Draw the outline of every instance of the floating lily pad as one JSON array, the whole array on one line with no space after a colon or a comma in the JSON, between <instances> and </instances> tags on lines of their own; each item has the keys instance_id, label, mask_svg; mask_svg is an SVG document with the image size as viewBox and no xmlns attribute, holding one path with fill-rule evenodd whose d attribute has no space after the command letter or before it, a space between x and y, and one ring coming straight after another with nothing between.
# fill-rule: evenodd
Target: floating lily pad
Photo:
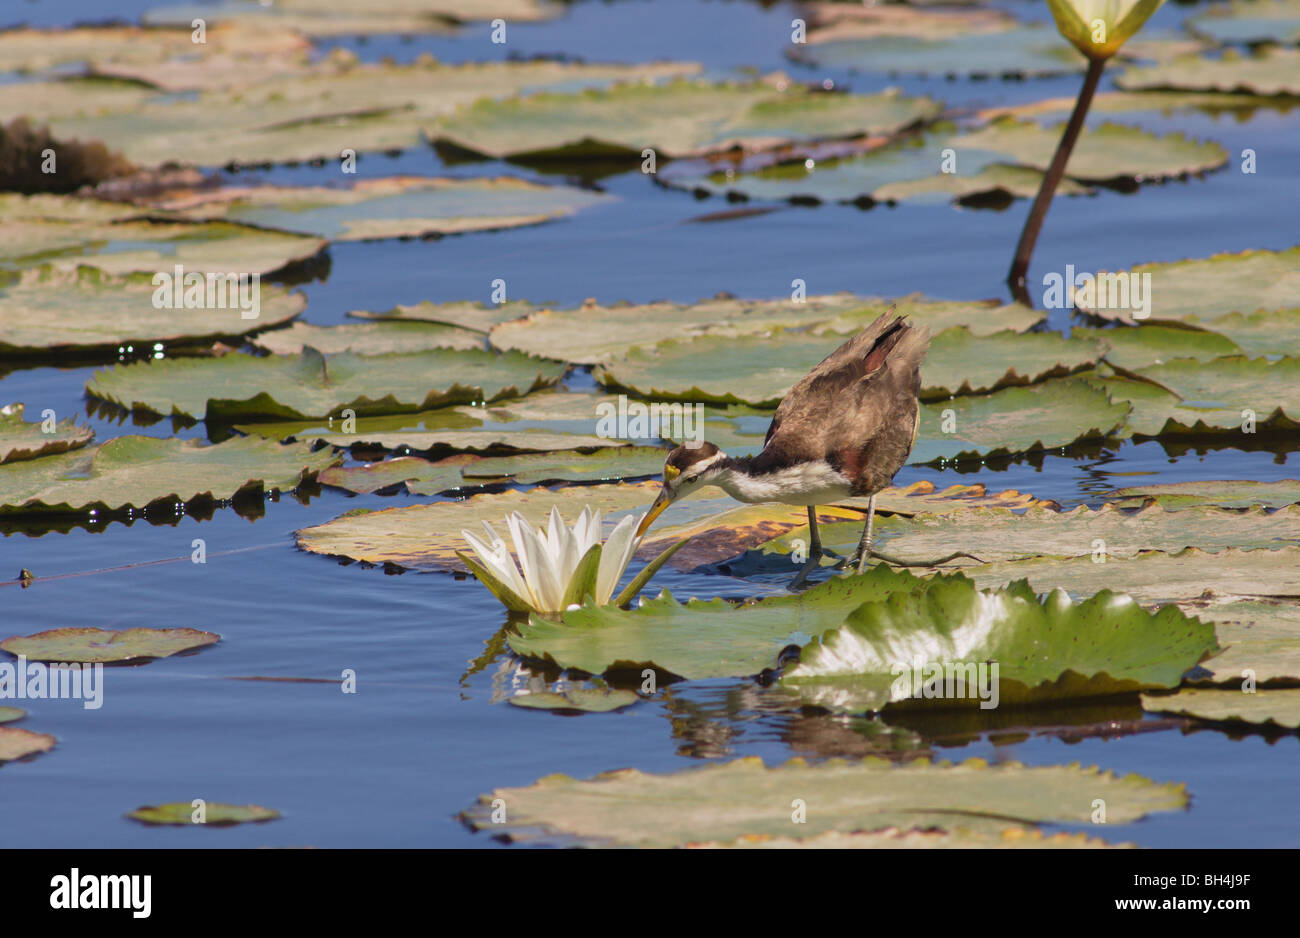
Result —
<instances>
[{"instance_id":1,"label":"floating lily pad","mask_svg":"<svg viewBox=\"0 0 1300 938\"><path fill-rule=\"evenodd\" d=\"M625 155L640 160L643 148L652 148L662 157L698 156L738 147L752 150L789 142L892 133L937 117L942 105L928 98L908 98L893 90L874 95L822 94L795 84L768 81L748 84L716 84L679 80L660 85L632 84L568 94L545 93L498 101L482 100L435 121L427 131L434 142L485 158L589 158Z\"/></svg>"},{"instance_id":2,"label":"floating lily pad","mask_svg":"<svg viewBox=\"0 0 1300 938\"><path fill-rule=\"evenodd\" d=\"M179 264L185 272L257 275L271 274L289 265L313 257L325 247L325 242L313 237L222 222L197 222L133 220L102 224L49 220L29 220L5 226L0 232L0 266L31 266L45 263L68 271L85 264L116 274L170 272Z\"/></svg>"},{"instance_id":3,"label":"floating lily pad","mask_svg":"<svg viewBox=\"0 0 1300 938\"><path fill-rule=\"evenodd\" d=\"M347 313L351 317L369 320L391 320L407 322L426 322L463 328L486 334L497 324L510 321L527 315L537 310L537 306L525 301L511 301L499 304L464 301L437 304L427 301L413 305L400 305L388 311L354 311Z\"/></svg>"},{"instance_id":4,"label":"floating lily pad","mask_svg":"<svg viewBox=\"0 0 1300 938\"><path fill-rule=\"evenodd\" d=\"M536 489L476 495L462 501L449 501L360 513L347 513L327 523L297 531L297 544L301 550L376 564L385 564L414 569L463 570L455 552L469 549L460 532L464 529L479 531L483 520L499 526L510 513L518 511L533 525L542 525L555 505L569 524L586 506L603 511L610 526L629 511L647 509L660 488L657 483L591 485L554 490Z\"/></svg>"},{"instance_id":5,"label":"floating lily pad","mask_svg":"<svg viewBox=\"0 0 1300 938\"><path fill-rule=\"evenodd\" d=\"M1065 169L1069 177L1080 182L1104 182L1121 179L1155 180L1210 170L1226 164L1228 153L1219 143L1194 141L1181 134L1159 135L1126 125L1103 123L1084 129ZM1046 171L1054 155L1062 133L1061 126L1045 127L1031 121L1000 118L982 128L951 140L947 144L957 151L958 166L964 151L990 152L1011 157L1018 164Z\"/></svg>"},{"instance_id":6,"label":"floating lily pad","mask_svg":"<svg viewBox=\"0 0 1300 938\"><path fill-rule=\"evenodd\" d=\"M1200 325L1223 335L1237 344L1244 353L1251 357L1276 355L1281 350L1289 350L1300 347L1300 308L1287 310L1261 311L1247 314L1231 313L1209 320ZM1185 316L1182 321L1195 325L1199 324L1196 316Z\"/></svg>"},{"instance_id":7,"label":"floating lily pad","mask_svg":"<svg viewBox=\"0 0 1300 938\"><path fill-rule=\"evenodd\" d=\"M47 220L76 222L94 224L103 224L138 218L147 213L138 206L86 197L45 193L24 194L14 193L0 193L0 210L6 219L13 221ZM0 37L6 35L0 31Z\"/></svg>"},{"instance_id":8,"label":"floating lily pad","mask_svg":"<svg viewBox=\"0 0 1300 938\"><path fill-rule=\"evenodd\" d=\"M237 288L228 293L228 308L188 308L154 304L153 297L160 288L149 274L115 276L89 266L71 270L48 265L13 273L0 273L0 355L28 354L34 351L82 351L132 346L143 349L156 342L169 346L194 344L222 337L234 337L289 321L306 308L304 295L270 284L259 285L257 317L245 319ZM158 269L170 273L165 264Z\"/></svg>"},{"instance_id":9,"label":"floating lily pad","mask_svg":"<svg viewBox=\"0 0 1300 938\"><path fill-rule=\"evenodd\" d=\"M1038 77L1082 72L1086 64L1084 58L1052 29L1035 24L992 32L984 31L967 32L935 39L890 35L867 38L830 39L792 47L788 53L794 61L819 68L843 68L851 71L890 74L977 77Z\"/></svg>"},{"instance_id":10,"label":"floating lily pad","mask_svg":"<svg viewBox=\"0 0 1300 938\"><path fill-rule=\"evenodd\" d=\"M974 832L960 829L949 831L902 831L896 828L887 828L877 831L829 832L801 839L764 834L743 836L731 842L688 843L684 846L694 849L815 849L819 850L862 849L1094 849L1134 848L1133 844L1112 844L1082 833L1070 834L1063 832L1048 835L1036 830L1014 827L999 833Z\"/></svg>"},{"instance_id":11,"label":"floating lily pad","mask_svg":"<svg viewBox=\"0 0 1300 938\"><path fill-rule=\"evenodd\" d=\"M1074 328L1071 332L1071 337L1103 342L1108 346L1105 356L1107 363L1133 371L1149 365L1164 363L1176 358L1192 358L1208 360L1227 355L1242 354L1242 349L1229 338L1214 332L1156 324L1143 323L1138 327L1099 329Z\"/></svg>"},{"instance_id":12,"label":"floating lily pad","mask_svg":"<svg viewBox=\"0 0 1300 938\"><path fill-rule=\"evenodd\" d=\"M807 508L777 504L739 505L726 498L689 500L679 503L680 509L672 523L656 525L636 554L640 559L650 560L676 542L690 537L690 543L675 553L669 562L669 566L686 571L727 560L747 548L766 542L777 535L807 523ZM831 525L846 519L854 519L860 528L864 517L863 512L831 506L817 506L818 523Z\"/></svg>"},{"instance_id":13,"label":"floating lily pad","mask_svg":"<svg viewBox=\"0 0 1300 938\"><path fill-rule=\"evenodd\" d=\"M281 445L267 440L235 439L207 447L194 440L128 436L115 438L97 447L7 465L0 475L0 515L47 513L80 513L96 509L117 510L128 507L143 508L160 500L188 502L200 498L229 499L242 492L265 489L294 489L301 480L338 461L330 451L313 453L306 444Z\"/></svg>"},{"instance_id":14,"label":"floating lily pad","mask_svg":"<svg viewBox=\"0 0 1300 938\"><path fill-rule=\"evenodd\" d=\"M216 23L237 23L248 27L293 29L318 37L403 33L439 33L452 31L460 23L503 18L512 23L537 21L558 15L562 7L546 0L376 0L360 7L349 0L278 0L273 5L250 0L223 0L215 4L185 4L164 6L146 12L144 22L149 25L189 25L193 17L202 16Z\"/></svg>"},{"instance_id":15,"label":"floating lily pad","mask_svg":"<svg viewBox=\"0 0 1300 938\"><path fill-rule=\"evenodd\" d=\"M1247 549L1300 546L1300 508L1287 507L1271 513L1257 507L1241 512L1203 506L1170 513L1155 503L1133 514L1109 504L1096 511L1082 506L1066 513L1044 507L1032 507L1013 517L999 508L974 508L937 515L879 517L875 527L875 544L882 552L905 561L921 561L962 549L987 561L1053 556L1062 557L1093 555L1100 540L1109 560L1127 559L1149 550L1172 552L1193 546L1212 553L1232 547ZM840 524L821 527L822 545L846 557L854 551L861 533L860 525ZM794 539L808 540L807 528L801 528L760 548L763 555L788 555Z\"/></svg>"},{"instance_id":16,"label":"floating lily pad","mask_svg":"<svg viewBox=\"0 0 1300 938\"><path fill-rule=\"evenodd\" d=\"M194 220L221 220L311 234L334 241L351 241L497 230L537 224L572 215L578 210L612 201L610 196L574 187L545 185L511 177L461 179L408 176L395 176L360 181L348 187L307 187L265 186L201 190L191 193L169 193L156 207Z\"/></svg>"},{"instance_id":17,"label":"floating lily pad","mask_svg":"<svg viewBox=\"0 0 1300 938\"><path fill-rule=\"evenodd\" d=\"M1213 115L1247 112L1260 108L1287 110L1296 103L1289 99L1255 95L1211 92L1149 91L1143 92L1117 91L1098 93L1093 99L1089 113L1123 113L1146 112L1164 115L1194 110ZM1006 105L983 109L975 115L982 120L991 120L1003 117L1039 117L1052 114L1069 115L1077 99L1074 94L1020 104Z\"/></svg>"},{"instance_id":18,"label":"floating lily pad","mask_svg":"<svg viewBox=\"0 0 1300 938\"><path fill-rule=\"evenodd\" d=\"M1186 613L1213 624L1223 651L1203 663L1206 675L1196 679L1241 688L1248 669L1256 682L1282 681L1293 682L1300 679L1300 605L1292 599L1226 602L1206 601L1185 601L1179 604Z\"/></svg>"},{"instance_id":19,"label":"floating lily pad","mask_svg":"<svg viewBox=\"0 0 1300 938\"><path fill-rule=\"evenodd\" d=\"M1018 454L1065 446L1082 440L1106 437L1122 426L1130 408L1127 402L1113 402L1102 387L1094 387L1082 378L1069 378L1027 387L1007 388L988 395L972 395L921 406L919 431L909 460L913 464L924 464L934 460L973 456L990 457Z\"/></svg>"},{"instance_id":20,"label":"floating lily pad","mask_svg":"<svg viewBox=\"0 0 1300 938\"><path fill-rule=\"evenodd\" d=\"M1249 359L1243 356L1229 356L1206 362L1189 359L1179 359L1138 369L1136 373L1176 393L1181 401L1141 397L1126 383L1122 392L1111 382L1112 396L1128 398L1134 409L1128 420L1134 434L1141 436L1171 435L1212 431L1242 432L1249 410L1254 413L1257 426L1289 429L1297 427L1300 416L1300 358L1285 357L1272 363L1263 358Z\"/></svg>"},{"instance_id":21,"label":"floating lily pad","mask_svg":"<svg viewBox=\"0 0 1300 938\"><path fill-rule=\"evenodd\" d=\"M178 413L204 419L249 420L336 417L351 409L358 416L417 412L447 404L509 398L555 383L565 366L514 353L497 354L483 350L434 349L421 352L367 356L342 353L327 358L308 346L301 354L265 357L231 354L218 358L150 361L120 365L96 372L87 385L87 394L122 407L167 415Z\"/></svg>"},{"instance_id":22,"label":"floating lily pad","mask_svg":"<svg viewBox=\"0 0 1300 938\"><path fill-rule=\"evenodd\" d=\"M0 727L0 763L24 758L31 755L47 752L54 747L56 740L54 736L11 727Z\"/></svg>"},{"instance_id":23,"label":"floating lily pad","mask_svg":"<svg viewBox=\"0 0 1300 938\"><path fill-rule=\"evenodd\" d=\"M463 474L467 479L510 477L515 483L524 485L555 481L594 481L656 476L662 473L667 450L662 448L625 446L621 447L608 447L589 453L570 451L483 458L463 467ZM416 494L431 494L424 484L407 486Z\"/></svg>"},{"instance_id":24,"label":"floating lily pad","mask_svg":"<svg viewBox=\"0 0 1300 938\"><path fill-rule=\"evenodd\" d=\"M617 304L607 307L591 304L571 309L542 309L494 326L490 336L493 346L587 365L608 362L636 348L651 348L668 337L763 335L777 328L809 328L846 335L862 330L893 305L896 312L937 331L964 324L980 336L1003 330L1024 331L1042 319L1042 313L1021 305L998 306L996 302L954 302L929 300L917 295L892 300L843 293L806 298L802 303L789 300L755 301L722 296L687 305L664 302L640 305Z\"/></svg>"},{"instance_id":25,"label":"floating lily pad","mask_svg":"<svg viewBox=\"0 0 1300 938\"><path fill-rule=\"evenodd\" d=\"M998 562L962 568L982 588L993 588L1026 577L1034 591L1041 593L1061 587L1076 596L1089 596L1103 589L1124 593L1143 603L1172 602L1198 598L1205 594L1223 597L1293 597L1300 594L1300 547L1271 550L1226 550L1214 554L1190 548L1175 554L1151 551L1130 559L1096 563L1091 557L1053 558Z\"/></svg>"},{"instance_id":26,"label":"floating lily pad","mask_svg":"<svg viewBox=\"0 0 1300 938\"><path fill-rule=\"evenodd\" d=\"M20 708L10 707L5 706L0 708L0 724L4 723L13 722L21 719L26 715L26 711Z\"/></svg>"},{"instance_id":27,"label":"floating lily pad","mask_svg":"<svg viewBox=\"0 0 1300 938\"><path fill-rule=\"evenodd\" d=\"M109 630L93 628L61 628L23 636L11 637L0 641L0 648L14 656L23 656L32 661L57 662L114 662L162 658L214 644L220 640L220 635L190 628Z\"/></svg>"},{"instance_id":28,"label":"floating lily pad","mask_svg":"<svg viewBox=\"0 0 1300 938\"><path fill-rule=\"evenodd\" d=\"M1002 10L979 8L929 8L917 5L859 6L855 4L828 2L802 3L800 11L808 26L807 43L813 45L833 40L868 39L883 37L902 37L934 40L974 34L989 34L1004 31L1016 25L1016 19Z\"/></svg>"},{"instance_id":29,"label":"floating lily pad","mask_svg":"<svg viewBox=\"0 0 1300 938\"><path fill-rule=\"evenodd\" d=\"M1034 507L1060 509L1056 501L1039 499L1030 494L1011 489L989 494L983 484L952 484L940 491L928 480L922 480L901 488L889 487L876 494L876 513L909 517L924 513L944 514L970 508L993 508L1007 510L1019 510ZM867 509L868 500L865 496L836 501L836 505Z\"/></svg>"},{"instance_id":30,"label":"floating lily pad","mask_svg":"<svg viewBox=\"0 0 1300 938\"><path fill-rule=\"evenodd\" d=\"M167 825L209 827L224 827L242 823L271 821L281 816L280 811L256 805L234 805L207 801L204 806L204 823L196 824L194 819L197 808L189 801L145 806L128 813L126 817L150 825Z\"/></svg>"},{"instance_id":31,"label":"floating lily pad","mask_svg":"<svg viewBox=\"0 0 1300 938\"><path fill-rule=\"evenodd\" d=\"M1109 496L1118 507L1137 507L1153 498L1164 510L1173 511L1208 505L1223 508L1281 508L1300 503L1300 480L1281 480L1274 482L1264 482L1244 480L1173 482L1119 488Z\"/></svg>"},{"instance_id":32,"label":"floating lily pad","mask_svg":"<svg viewBox=\"0 0 1300 938\"><path fill-rule=\"evenodd\" d=\"M1200 720L1219 723L1273 724L1286 729L1300 729L1300 689L1266 689L1248 693L1227 689L1186 689L1171 695L1143 695L1142 702L1145 709L1156 712L1188 715Z\"/></svg>"},{"instance_id":33,"label":"floating lily pad","mask_svg":"<svg viewBox=\"0 0 1300 938\"><path fill-rule=\"evenodd\" d=\"M495 789L464 816L477 830L514 832L541 828L547 835L576 837L580 842L643 847L667 847L702 841L727 841L754 834L807 838L830 831L965 829L998 834L1011 825L1028 828L1046 822L1087 824L1096 798L1105 799L1110 823L1128 823L1155 811L1184 809L1188 801L1185 787L1073 766L1026 767L1014 762L991 766L977 758L958 765L918 759L898 766L872 756L861 762L832 761L812 766L798 759L769 769L756 756L669 775L652 775L628 768L581 781L562 775L550 775L526 788ZM505 825L491 823L492 802L502 798L508 811ZM792 823L794 798L806 805L804 823Z\"/></svg>"},{"instance_id":34,"label":"floating lily pad","mask_svg":"<svg viewBox=\"0 0 1300 938\"><path fill-rule=\"evenodd\" d=\"M1200 56L1189 56L1148 67L1129 67L1116 78L1117 87L1127 90L1171 89L1195 91L1214 91L1251 94L1300 96L1300 50L1272 47L1266 47L1253 54L1244 55L1230 48L1217 59Z\"/></svg>"},{"instance_id":35,"label":"floating lily pad","mask_svg":"<svg viewBox=\"0 0 1300 938\"><path fill-rule=\"evenodd\" d=\"M1218 649L1213 626L1193 620L1172 605L1150 614L1128 597L1105 590L1076 605L1059 589L1040 599L1022 580L998 591L981 591L966 577L952 576L923 580L849 612L844 624L821 633L802 648L798 661L785 670L779 685L798 694L805 703L840 712L875 711L889 704L917 704L932 691L920 687L933 670L944 669L936 697L946 696L941 683L963 666L961 692L940 701L946 708L1049 703L1178 686L1184 673ZM979 663L997 663L998 671L978 675ZM996 679L998 688L980 686Z\"/></svg>"},{"instance_id":36,"label":"floating lily pad","mask_svg":"<svg viewBox=\"0 0 1300 938\"><path fill-rule=\"evenodd\" d=\"M308 346L325 355L350 352L362 355L373 355L423 351L438 348L463 349L482 349L484 344L483 335L470 330L428 323L387 321L375 321L327 326L319 326L297 321L288 328L262 333L253 340L255 345L276 354L299 354Z\"/></svg>"},{"instance_id":37,"label":"floating lily pad","mask_svg":"<svg viewBox=\"0 0 1300 938\"><path fill-rule=\"evenodd\" d=\"M1000 196L1011 198L1033 198L1042 186L1043 173L1036 169L1001 163L990 163L975 173L940 173L930 177L885 184L872 192L871 196L877 201L893 202L924 198L935 195L948 196L967 204L977 204L983 200L993 200ZM1092 190L1067 178L1057 189L1057 195L1070 196L1087 194Z\"/></svg>"},{"instance_id":38,"label":"floating lily pad","mask_svg":"<svg viewBox=\"0 0 1300 938\"><path fill-rule=\"evenodd\" d=\"M386 460L362 466L332 467L322 471L318 477L320 484L341 488L359 494L367 494L406 482L411 489L419 488L419 494L437 494L483 483L467 483L462 474L462 467L476 459L471 456L454 456L435 462L409 456Z\"/></svg>"},{"instance_id":39,"label":"floating lily pad","mask_svg":"<svg viewBox=\"0 0 1300 938\"><path fill-rule=\"evenodd\" d=\"M703 337L687 340L667 340L650 350L634 349L623 358L603 365L597 372L597 380L610 387L630 390L648 399L702 401L770 406L777 404L799 379L844 341L844 337L776 332L775 336ZM964 327L953 327L934 337L922 367L922 400L991 391L1002 387L1028 384L1080 370L1094 364L1105 350L1097 343L1062 338L1058 333L1018 334L1010 331L975 337Z\"/></svg>"},{"instance_id":40,"label":"floating lily pad","mask_svg":"<svg viewBox=\"0 0 1300 938\"><path fill-rule=\"evenodd\" d=\"M74 418L70 417L52 424L50 433L44 430L44 421L24 421L24 404L17 403L0 407L0 463L14 462L65 452L85 446L95 435L91 428L77 425Z\"/></svg>"},{"instance_id":41,"label":"floating lily pad","mask_svg":"<svg viewBox=\"0 0 1300 938\"><path fill-rule=\"evenodd\" d=\"M1232 0L1226 4L1215 4L1187 20L1186 27L1196 34L1224 43L1275 43L1292 44L1300 42L1300 3L1295 0Z\"/></svg>"},{"instance_id":42,"label":"floating lily pad","mask_svg":"<svg viewBox=\"0 0 1300 938\"><path fill-rule=\"evenodd\" d=\"M521 708L563 711L610 712L635 704L641 699L635 692L604 687L595 688L575 687L559 692L550 691L529 693L508 698L510 704Z\"/></svg>"},{"instance_id":43,"label":"floating lily pad","mask_svg":"<svg viewBox=\"0 0 1300 938\"><path fill-rule=\"evenodd\" d=\"M438 117L479 98L512 95L528 89L551 87L567 88L695 74L700 66L690 64L592 65L547 61L441 64L426 58L409 65L367 64L269 81L252 88L203 92L165 98L139 86L96 79L31 83L22 98L0 103L0 120L24 115L39 100L39 116L57 137L99 140L137 164L149 166L172 162L201 166L337 159L346 148L361 153L414 147L422 144L422 131Z\"/></svg>"}]
</instances>

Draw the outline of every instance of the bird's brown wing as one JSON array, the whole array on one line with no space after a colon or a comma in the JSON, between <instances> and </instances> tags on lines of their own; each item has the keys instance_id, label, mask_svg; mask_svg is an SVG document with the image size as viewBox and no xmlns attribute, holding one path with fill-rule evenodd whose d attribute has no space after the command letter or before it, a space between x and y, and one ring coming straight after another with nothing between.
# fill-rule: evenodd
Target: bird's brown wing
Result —
<instances>
[{"instance_id":1,"label":"bird's brown wing","mask_svg":"<svg viewBox=\"0 0 1300 938\"><path fill-rule=\"evenodd\" d=\"M928 331L886 314L839 347L804 377L784 398L768 430L763 451L753 460L754 471L774 471L797 462L824 459L868 485L884 472L890 479L907 457L916 428L920 362L928 346Z\"/></svg>"}]
</instances>

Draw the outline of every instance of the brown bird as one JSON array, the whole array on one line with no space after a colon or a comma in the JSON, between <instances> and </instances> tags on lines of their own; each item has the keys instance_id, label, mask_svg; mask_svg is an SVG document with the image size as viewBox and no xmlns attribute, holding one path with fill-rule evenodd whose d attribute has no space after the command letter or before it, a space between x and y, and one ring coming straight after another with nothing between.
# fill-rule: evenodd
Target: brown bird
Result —
<instances>
[{"instance_id":1,"label":"brown bird","mask_svg":"<svg viewBox=\"0 0 1300 938\"><path fill-rule=\"evenodd\" d=\"M876 494L888 486L911 452L919 422L920 365L929 347L929 328L909 324L902 316L889 320L891 309L829 355L786 394L770 424L762 451L753 457L732 458L710 442L675 447L666 458L661 491L640 524L638 536L674 501L708 485L720 487L731 497L746 503L776 502L807 507L811 537L809 560L790 586L796 589L818 565L823 552L814 507L851 496L869 496L868 514L857 551L845 564L862 572L870 558Z\"/></svg>"}]
</instances>

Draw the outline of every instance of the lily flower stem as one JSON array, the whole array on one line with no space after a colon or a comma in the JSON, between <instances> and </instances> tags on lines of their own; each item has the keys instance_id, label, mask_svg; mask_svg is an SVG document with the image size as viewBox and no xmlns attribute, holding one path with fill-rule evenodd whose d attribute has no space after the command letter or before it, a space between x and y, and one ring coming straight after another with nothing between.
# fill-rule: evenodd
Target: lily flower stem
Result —
<instances>
[{"instance_id":1,"label":"lily flower stem","mask_svg":"<svg viewBox=\"0 0 1300 938\"><path fill-rule=\"evenodd\" d=\"M1088 68L1071 116L1024 225L1007 281L1013 295L1019 301L1032 307L1025 285L1026 276L1038 236L1056 190L1064 174L1067 163L1081 131L1104 68L1106 59L1089 59Z\"/></svg>"}]
</instances>

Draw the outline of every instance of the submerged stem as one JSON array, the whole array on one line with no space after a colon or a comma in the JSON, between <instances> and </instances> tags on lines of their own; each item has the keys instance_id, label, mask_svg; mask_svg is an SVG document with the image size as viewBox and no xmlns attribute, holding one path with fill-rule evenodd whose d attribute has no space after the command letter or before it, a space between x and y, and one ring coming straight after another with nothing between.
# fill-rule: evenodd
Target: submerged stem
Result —
<instances>
[{"instance_id":1,"label":"submerged stem","mask_svg":"<svg viewBox=\"0 0 1300 938\"><path fill-rule=\"evenodd\" d=\"M1105 59L1090 59L1086 75L1069 121L1026 220L1007 279L1012 294L1018 301L1033 306L1024 283L1039 233L1055 192L1063 176L1068 161L1080 133L1105 66Z\"/></svg>"}]
</instances>

